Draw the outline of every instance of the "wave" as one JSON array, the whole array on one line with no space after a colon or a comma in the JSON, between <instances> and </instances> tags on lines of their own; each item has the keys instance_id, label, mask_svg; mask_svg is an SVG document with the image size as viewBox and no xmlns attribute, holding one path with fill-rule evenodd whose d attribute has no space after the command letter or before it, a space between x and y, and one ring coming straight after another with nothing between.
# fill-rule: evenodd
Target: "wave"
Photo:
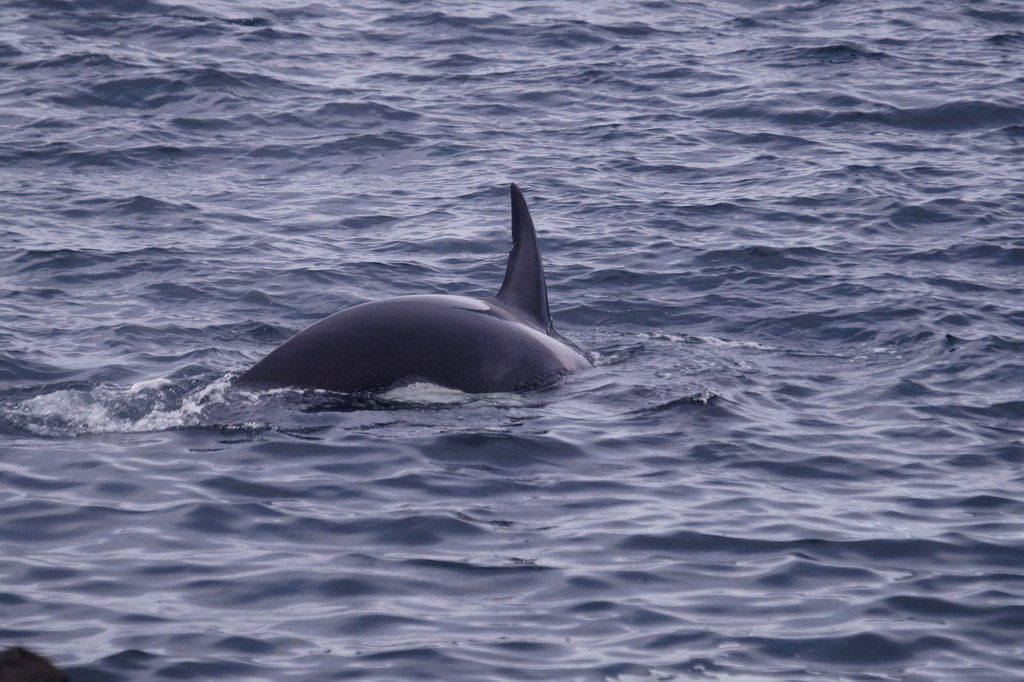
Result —
<instances>
[{"instance_id":1,"label":"wave","mask_svg":"<svg viewBox=\"0 0 1024 682\"><path fill-rule=\"evenodd\" d=\"M196 380L183 383L162 379L139 382L127 388L110 385L93 385L81 382L49 385L45 390L31 389L0 395L0 431L8 435L29 435L53 438L69 438L88 434L152 432L199 426L207 422L205 416L210 406L220 406L226 403L225 395L230 384L228 376L211 382Z\"/></svg>"}]
</instances>

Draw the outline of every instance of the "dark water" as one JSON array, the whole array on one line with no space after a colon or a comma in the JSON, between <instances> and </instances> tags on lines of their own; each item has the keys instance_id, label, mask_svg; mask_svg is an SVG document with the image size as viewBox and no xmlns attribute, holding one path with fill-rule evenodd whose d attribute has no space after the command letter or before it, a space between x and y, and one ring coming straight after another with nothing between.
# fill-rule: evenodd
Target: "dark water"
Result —
<instances>
[{"instance_id":1,"label":"dark water","mask_svg":"<svg viewBox=\"0 0 1024 682\"><path fill-rule=\"evenodd\" d=\"M49 656L78 680L1024 680L1024 8L1017 1L513 2L276 3L272 6L115 0L14 0L0 12L0 646L21 643ZM230 379L287 337L323 316L364 300L411 293L493 294L508 252L508 181L524 186L541 234L552 304L560 331L600 354L599 366L542 392L475 397L418 389L369 399L231 391Z\"/></svg>"}]
</instances>

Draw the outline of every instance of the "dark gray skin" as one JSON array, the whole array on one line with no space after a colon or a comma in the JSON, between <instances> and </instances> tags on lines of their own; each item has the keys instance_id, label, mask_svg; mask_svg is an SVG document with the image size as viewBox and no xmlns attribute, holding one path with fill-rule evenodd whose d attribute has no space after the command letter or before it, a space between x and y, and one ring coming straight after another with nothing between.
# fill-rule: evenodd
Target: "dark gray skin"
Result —
<instances>
[{"instance_id":1,"label":"dark gray skin","mask_svg":"<svg viewBox=\"0 0 1024 682\"><path fill-rule=\"evenodd\" d=\"M0 682L67 682L67 677L44 658L22 647L11 647L0 653Z\"/></svg>"},{"instance_id":2,"label":"dark gray skin","mask_svg":"<svg viewBox=\"0 0 1024 682\"><path fill-rule=\"evenodd\" d=\"M481 300L462 296L434 295L404 296L361 304L328 317L291 338L243 374L238 383L359 392L425 382L470 393L518 391L550 383L563 374L592 365L588 355L558 335L549 314L545 280L532 219L520 189L511 184L513 245L503 283L496 297Z\"/></svg>"}]
</instances>

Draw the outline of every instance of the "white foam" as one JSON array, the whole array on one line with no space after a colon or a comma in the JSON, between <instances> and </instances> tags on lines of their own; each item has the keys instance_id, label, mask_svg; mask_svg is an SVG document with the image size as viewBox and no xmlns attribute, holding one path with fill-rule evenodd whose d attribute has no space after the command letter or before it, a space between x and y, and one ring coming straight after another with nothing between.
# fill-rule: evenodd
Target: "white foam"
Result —
<instances>
[{"instance_id":1,"label":"white foam","mask_svg":"<svg viewBox=\"0 0 1024 682\"><path fill-rule=\"evenodd\" d=\"M647 334L648 338L665 340L677 343L693 343L697 341L710 346L737 348L746 348L765 351L773 351L778 349L753 341L744 341L725 339L712 336L689 336L658 332Z\"/></svg>"},{"instance_id":2,"label":"white foam","mask_svg":"<svg viewBox=\"0 0 1024 682\"><path fill-rule=\"evenodd\" d=\"M708 345L724 347L741 348L748 348L757 350L770 351L775 350L774 348L757 342L749 341L741 341L722 339L711 336L699 336L698 339Z\"/></svg>"},{"instance_id":3,"label":"white foam","mask_svg":"<svg viewBox=\"0 0 1024 682\"><path fill-rule=\"evenodd\" d=\"M154 379L138 382L132 385L127 391L131 394L135 394L144 390L157 389L173 384L168 378L157 378Z\"/></svg>"},{"instance_id":4,"label":"white foam","mask_svg":"<svg viewBox=\"0 0 1024 682\"><path fill-rule=\"evenodd\" d=\"M225 392L230 383L229 377L225 376L180 398L161 390L174 384L171 380L159 379L136 383L127 388L110 385L102 385L87 389L63 389L29 398L11 409L12 416L17 417L25 429L38 435L61 437L89 434L150 432L200 424L203 410L212 403L223 402Z\"/></svg>"}]
</instances>

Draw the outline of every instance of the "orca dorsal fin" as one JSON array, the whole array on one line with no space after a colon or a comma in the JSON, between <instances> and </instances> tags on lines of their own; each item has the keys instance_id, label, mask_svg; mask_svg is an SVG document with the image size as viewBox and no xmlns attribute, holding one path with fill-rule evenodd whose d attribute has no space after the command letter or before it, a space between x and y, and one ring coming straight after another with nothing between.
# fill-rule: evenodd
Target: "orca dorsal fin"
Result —
<instances>
[{"instance_id":1,"label":"orca dorsal fin","mask_svg":"<svg viewBox=\"0 0 1024 682\"><path fill-rule=\"evenodd\" d=\"M513 310L549 334L553 333L553 325L549 312L545 278L533 222L524 197L519 187L513 182L510 187L511 199L513 247L509 255L505 276L500 289L494 298L504 306Z\"/></svg>"}]
</instances>

